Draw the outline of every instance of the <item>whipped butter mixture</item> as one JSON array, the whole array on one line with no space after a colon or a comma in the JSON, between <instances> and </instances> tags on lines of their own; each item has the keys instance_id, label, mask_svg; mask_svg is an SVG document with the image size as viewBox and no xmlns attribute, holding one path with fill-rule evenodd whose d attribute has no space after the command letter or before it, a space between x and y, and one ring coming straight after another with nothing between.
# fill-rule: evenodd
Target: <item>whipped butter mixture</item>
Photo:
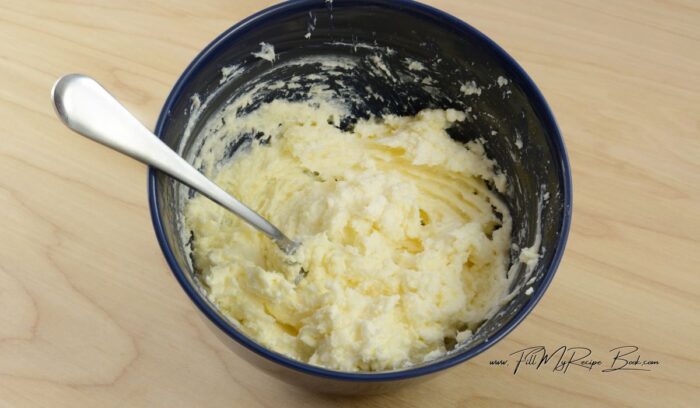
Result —
<instances>
[{"instance_id":1,"label":"whipped butter mixture","mask_svg":"<svg viewBox=\"0 0 700 408\"><path fill-rule=\"evenodd\" d=\"M256 139L213 174L217 183L303 245L292 257L285 256L272 241L208 199L197 195L186 206L186 224L193 234L193 257L196 268L202 273L211 300L246 334L274 351L308 363L342 371L372 371L402 368L443 356L452 344L468 339L477 325L495 313L507 295L511 220L507 207L487 185L502 192L506 184L504 175L497 173L480 140L463 145L452 140L445 131L456 122L465 120L466 113L453 110L425 110L412 117L387 116L359 121L350 132L338 128L343 111L334 105L275 100L240 118L225 110L220 134L258 134Z\"/></svg>"}]
</instances>

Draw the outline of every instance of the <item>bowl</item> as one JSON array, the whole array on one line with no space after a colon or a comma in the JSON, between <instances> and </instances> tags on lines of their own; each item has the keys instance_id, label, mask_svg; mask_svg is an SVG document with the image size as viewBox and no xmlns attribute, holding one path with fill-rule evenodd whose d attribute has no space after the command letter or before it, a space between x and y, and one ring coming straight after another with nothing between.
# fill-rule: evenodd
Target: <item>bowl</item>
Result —
<instances>
[{"instance_id":1,"label":"bowl","mask_svg":"<svg viewBox=\"0 0 700 408\"><path fill-rule=\"evenodd\" d=\"M357 117L388 114L412 115L425 108L452 108L470 111L469 119L449 131L452 137L462 142L484 137L486 152L508 176L509 187L502 197L510 208L513 221L511 263L517 263L520 249L540 243L539 260L534 268L514 267L513 298L477 329L472 337L440 358L405 369L379 372L340 372L306 364L269 350L241 332L209 301L190 260L188 232L183 229L183 205L194 192L152 168L148 180L149 201L155 232L165 257L176 279L217 335L239 356L286 382L319 391L338 393L377 393L426 378L480 354L504 337L528 315L548 287L562 256L570 225L572 197L570 170L564 145L554 118L540 91L520 66L499 46L465 22L434 8L413 1L395 0L303 0L283 3L264 10L234 25L208 45L184 71L167 99L158 119L155 134L189 161L201 167L197 159L206 138L205 124L226 102L249 91L253 98L240 110L242 114L276 98L304 100L313 84L324 83L327 91L346 101ZM226 150L229 157L253 135L240 135ZM269 44L275 53L261 54ZM287 87L293 77L298 86Z\"/></svg>"}]
</instances>

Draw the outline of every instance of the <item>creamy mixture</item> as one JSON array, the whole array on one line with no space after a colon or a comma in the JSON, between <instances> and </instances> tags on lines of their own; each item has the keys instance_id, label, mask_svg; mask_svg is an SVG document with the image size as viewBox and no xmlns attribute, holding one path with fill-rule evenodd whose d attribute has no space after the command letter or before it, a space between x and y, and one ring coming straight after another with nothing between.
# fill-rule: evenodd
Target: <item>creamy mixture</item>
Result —
<instances>
[{"instance_id":1,"label":"creamy mixture","mask_svg":"<svg viewBox=\"0 0 700 408\"><path fill-rule=\"evenodd\" d=\"M225 114L222 134L248 133L261 135L214 175L217 183L303 245L292 257L285 256L272 241L208 199L197 195L186 206L186 224L193 233L193 259L202 274L212 301L246 334L272 350L311 364L344 371L397 369L440 357L454 343L466 340L477 325L494 314L507 294L511 220L507 207L486 185L487 180L501 193L506 187L504 174L498 174L479 140L465 145L453 141L444 130L465 118L465 113L453 110L425 110L412 117L387 116L359 121L350 132L338 129L342 111L332 105L279 101L264 104L247 116L235 118L235 110Z\"/></svg>"}]
</instances>

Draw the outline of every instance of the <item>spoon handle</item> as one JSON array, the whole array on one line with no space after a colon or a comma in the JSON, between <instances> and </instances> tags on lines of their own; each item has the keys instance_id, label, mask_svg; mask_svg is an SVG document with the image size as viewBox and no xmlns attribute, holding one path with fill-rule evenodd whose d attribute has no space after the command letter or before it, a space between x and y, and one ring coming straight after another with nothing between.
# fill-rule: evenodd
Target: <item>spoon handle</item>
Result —
<instances>
[{"instance_id":1,"label":"spoon handle","mask_svg":"<svg viewBox=\"0 0 700 408\"><path fill-rule=\"evenodd\" d=\"M57 115L67 127L86 137L160 170L196 190L229 210L274 240L283 251L290 254L298 245L289 239L277 228L261 216L230 195L198 171L151 132L120 104L117 100L92 78L78 74L70 74L58 79L52 90L52 98Z\"/></svg>"}]
</instances>

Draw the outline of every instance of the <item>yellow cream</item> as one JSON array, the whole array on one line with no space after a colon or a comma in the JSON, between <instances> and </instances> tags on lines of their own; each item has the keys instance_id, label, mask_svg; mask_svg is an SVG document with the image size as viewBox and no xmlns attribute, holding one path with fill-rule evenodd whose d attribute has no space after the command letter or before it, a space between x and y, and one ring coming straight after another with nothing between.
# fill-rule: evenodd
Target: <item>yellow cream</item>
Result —
<instances>
[{"instance_id":1,"label":"yellow cream","mask_svg":"<svg viewBox=\"0 0 700 408\"><path fill-rule=\"evenodd\" d=\"M205 197L196 196L186 206L186 224L194 235L194 261L207 286L210 298L244 333L270 349L311 364L344 371L397 369L437 358L446 352L446 343L466 340L475 326L492 315L507 294L511 219L506 205L485 185L488 180L501 192L505 187L505 177L495 172L493 162L485 156L483 145L479 141L463 145L452 140L445 131L455 122L465 120L465 113L452 110L425 110L412 117L387 116L358 122L350 133L336 128L341 113L332 107L300 102L272 101L242 118L229 113L227 132L246 130L265 133L269 143L255 142L218 171L214 181L302 244L292 259L282 254L272 241Z\"/></svg>"}]
</instances>

